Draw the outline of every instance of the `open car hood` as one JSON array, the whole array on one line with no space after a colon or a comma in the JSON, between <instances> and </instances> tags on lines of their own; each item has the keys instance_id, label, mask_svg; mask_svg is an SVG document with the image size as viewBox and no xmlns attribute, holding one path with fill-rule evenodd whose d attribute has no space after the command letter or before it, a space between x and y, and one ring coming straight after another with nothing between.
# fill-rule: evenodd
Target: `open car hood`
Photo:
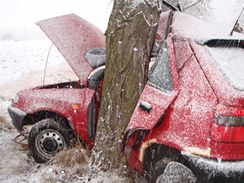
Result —
<instances>
[{"instance_id":1,"label":"open car hood","mask_svg":"<svg viewBox=\"0 0 244 183\"><path fill-rule=\"evenodd\" d=\"M92 48L96 48L105 47L105 38L102 32L96 27L90 23L74 14L67 15L56 17L44 20L37 23L37 24L57 48L69 64L82 83L86 84L88 76L93 69L89 62L85 58L85 54L88 50Z\"/></svg>"}]
</instances>

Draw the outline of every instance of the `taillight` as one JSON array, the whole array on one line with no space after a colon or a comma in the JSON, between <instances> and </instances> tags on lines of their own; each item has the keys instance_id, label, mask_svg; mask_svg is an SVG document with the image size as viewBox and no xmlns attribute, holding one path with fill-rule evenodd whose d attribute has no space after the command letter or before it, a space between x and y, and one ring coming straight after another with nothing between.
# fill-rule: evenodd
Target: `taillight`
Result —
<instances>
[{"instance_id":1,"label":"taillight","mask_svg":"<svg viewBox=\"0 0 244 183\"><path fill-rule=\"evenodd\" d=\"M216 120L216 123L213 124L211 132L211 139L218 142L235 143L244 143L244 116L218 116Z\"/></svg>"},{"instance_id":2,"label":"taillight","mask_svg":"<svg viewBox=\"0 0 244 183\"><path fill-rule=\"evenodd\" d=\"M217 119L217 124L225 126L244 126L244 116L218 116Z\"/></svg>"}]
</instances>

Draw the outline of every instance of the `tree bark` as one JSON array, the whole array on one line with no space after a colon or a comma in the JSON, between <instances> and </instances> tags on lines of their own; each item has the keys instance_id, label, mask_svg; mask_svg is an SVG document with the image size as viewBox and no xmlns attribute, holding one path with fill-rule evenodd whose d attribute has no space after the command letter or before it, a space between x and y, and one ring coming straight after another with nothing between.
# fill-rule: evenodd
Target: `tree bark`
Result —
<instances>
[{"instance_id":1,"label":"tree bark","mask_svg":"<svg viewBox=\"0 0 244 183\"><path fill-rule=\"evenodd\" d=\"M114 0L113 8L110 17L108 27L106 33L106 66L101 106L100 110L94 149L99 156L97 157L96 161L103 170L119 169L124 166L126 161L122 149L123 145L122 142L126 128L136 104L147 80L147 76L151 52L157 30L160 11L160 6L158 0L147 0L143 1L133 0Z\"/></svg>"}]
</instances>

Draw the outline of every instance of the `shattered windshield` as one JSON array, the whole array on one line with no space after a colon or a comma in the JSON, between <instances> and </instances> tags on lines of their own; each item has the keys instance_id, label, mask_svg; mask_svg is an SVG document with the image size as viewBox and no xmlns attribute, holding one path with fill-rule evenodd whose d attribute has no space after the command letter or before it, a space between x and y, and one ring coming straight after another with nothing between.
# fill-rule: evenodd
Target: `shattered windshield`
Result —
<instances>
[{"instance_id":1,"label":"shattered windshield","mask_svg":"<svg viewBox=\"0 0 244 183\"><path fill-rule=\"evenodd\" d=\"M237 48L219 47L208 47L208 49L213 57L215 62L220 70L231 85L235 88L239 90L244 90L244 49L242 48Z\"/></svg>"},{"instance_id":2,"label":"shattered windshield","mask_svg":"<svg viewBox=\"0 0 244 183\"><path fill-rule=\"evenodd\" d=\"M172 91L172 77L170 71L167 48L166 49L166 44L164 44L157 57L155 62L150 71L149 76L149 84L161 90L166 91Z\"/></svg>"}]
</instances>

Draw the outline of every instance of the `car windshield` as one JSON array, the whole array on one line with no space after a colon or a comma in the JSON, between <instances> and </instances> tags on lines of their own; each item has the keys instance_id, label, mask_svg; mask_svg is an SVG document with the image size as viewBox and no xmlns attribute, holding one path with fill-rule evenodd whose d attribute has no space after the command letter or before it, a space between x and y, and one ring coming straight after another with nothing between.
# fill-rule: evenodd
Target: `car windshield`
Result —
<instances>
[{"instance_id":1,"label":"car windshield","mask_svg":"<svg viewBox=\"0 0 244 183\"><path fill-rule=\"evenodd\" d=\"M172 91L172 79L168 57L168 52L166 46L166 44L165 43L162 47L162 48L157 56L156 60L151 69L149 73L149 84L163 91Z\"/></svg>"},{"instance_id":2,"label":"car windshield","mask_svg":"<svg viewBox=\"0 0 244 183\"><path fill-rule=\"evenodd\" d=\"M244 90L244 49L242 48L219 47L208 47L208 49L213 57L219 69L223 74L230 84L235 88L239 90Z\"/></svg>"}]
</instances>

